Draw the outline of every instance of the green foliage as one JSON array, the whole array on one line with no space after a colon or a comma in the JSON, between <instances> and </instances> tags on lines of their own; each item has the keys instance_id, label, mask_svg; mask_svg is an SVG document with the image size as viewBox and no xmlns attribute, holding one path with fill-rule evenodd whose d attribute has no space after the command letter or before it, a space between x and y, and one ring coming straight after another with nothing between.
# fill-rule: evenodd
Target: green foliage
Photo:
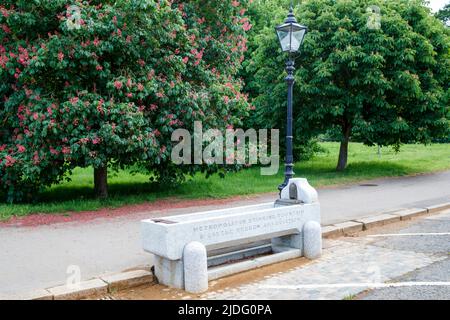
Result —
<instances>
[{"instance_id":1,"label":"green foliage","mask_svg":"<svg viewBox=\"0 0 450 320\"><path fill-rule=\"evenodd\" d=\"M435 16L439 19L446 24L448 24L450 21L450 4L448 4L443 7L445 8L443 8L437 12Z\"/></svg>"},{"instance_id":2,"label":"green foliage","mask_svg":"<svg viewBox=\"0 0 450 320\"><path fill-rule=\"evenodd\" d=\"M272 53L265 52L271 56L265 59L265 65L260 65L256 66L258 59L255 59L255 53L264 41L264 46L270 46L277 41L274 37L266 37L267 34L274 35L274 29L275 25L284 19L287 11L289 1L283 0L255 0L249 7L248 15L251 20L252 28L248 33L248 50L245 54L245 58L240 75L244 80L245 85L244 90L252 98L259 96L261 87L259 86L260 82L266 81L270 81L271 88L266 95L268 108L263 110L257 101L251 108L249 116L245 118L245 128L268 129L276 128L280 129L280 151L283 156L285 152L285 128L286 122L285 117L286 111L285 100L281 101L281 105L275 107L271 98L274 97L272 90L277 90L277 94L286 97L286 87L285 82L280 78L280 83L275 83L271 77L271 72L282 72L282 67L284 63L283 57L275 47ZM294 145L294 155L295 161L310 159L314 153L320 150L316 141L308 137L297 135ZM255 72L256 68L262 68L258 75L263 77L255 79ZM274 110L282 113L273 117ZM270 83L266 83L266 89ZM280 18L275 21L278 16ZM270 71L270 73L264 73Z\"/></svg>"},{"instance_id":3,"label":"green foliage","mask_svg":"<svg viewBox=\"0 0 450 320\"><path fill-rule=\"evenodd\" d=\"M98 168L108 166L119 168L137 163L159 176L164 175L180 177L185 170L194 171L202 168L173 167L170 162L171 134L177 127L192 128L195 120L202 120L204 128L240 124L249 107L246 96L240 93L242 84L235 76L239 69L246 46L245 32L250 27L245 15L245 2L213 0L208 2L194 1L121 0L113 1L16 0L4 0L0 6L0 167L0 186L9 201L28 199L44 187L60 182L66 172L77 166ZM79 9L80 17L67 8L75 4Z\"/></svg>"},{"instance_id":4,"label":"green foliage","mask_svg":"<svg viewBox=\"0 0 450 320\"><path fill-rule=\"evenodd\" d=\"M398 148L401 144L414 142L429 143L432 139L444 136L449 130L446 114L449 103L450 66L449 53L450 43L449 32L429 11L421 1L394 0L390 1L346 0L306 0L295 10L298 21L309 28L301 53L297 58L297 64L294 106L295 125L297 142L331 130L340 130L344 140L349 138L352 132L358 134L358 139L369 145L393 145ZM286 89L283 68L285 58L279 48L273 28L284 20L288 8L283 1L267 0L259 7L249 8L253 14L252 21L259 23L261 32L250 39L255 42L249 45L252 61L247 64L247 89L253 98L255 121L266 126L283 128L285 120ZM373 14L366 9L375 4L381 9L381 29L369 28L367 23ZM267 16L266 8L270 8L271 20Z\"/></svg>"}]
</instances>

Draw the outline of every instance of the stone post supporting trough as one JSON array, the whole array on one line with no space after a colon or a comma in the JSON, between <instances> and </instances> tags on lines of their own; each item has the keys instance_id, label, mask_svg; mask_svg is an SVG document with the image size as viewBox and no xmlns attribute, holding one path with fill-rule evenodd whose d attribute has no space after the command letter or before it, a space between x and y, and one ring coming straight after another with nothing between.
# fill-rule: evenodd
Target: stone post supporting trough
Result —
<instances>
[{"instance_id":1,"label":"stone post supporting trough","mask_svg":"<svg viewBox=\"0 0 450 320\"><path fill-rule=\"evenodd\" d=\"M310 221L305 224L303 231L303 253L305 257L312 260L320 257L322 253L322 232L320 224L314 221Z\"/></svg>"},{"instance_id":2,"label":"stone post supporting trough","mask_svg":"<svg viewBox=\"0 0 450 320\"><path fill-rule=\"evenodd\" d=\"M208 290L208 281L207 258L207 252L205 246L199 242L192 242L187 244L183 251L184 273L185 291L192 293L200 293L204 292Z\"/></svg>"}]
</instances>

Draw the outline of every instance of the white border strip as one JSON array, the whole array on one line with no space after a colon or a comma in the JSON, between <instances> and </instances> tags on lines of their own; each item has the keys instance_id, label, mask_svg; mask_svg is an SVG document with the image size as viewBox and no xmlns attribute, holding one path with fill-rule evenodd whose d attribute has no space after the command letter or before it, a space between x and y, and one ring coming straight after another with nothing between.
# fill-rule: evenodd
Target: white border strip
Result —
<instances>
[{"instance_id":1,"label":"white border strip","mask_svg":"<svg viewBox=\"0 0 450 320\"><path fill-rule=\"evenodd\" d=\"M450 236L450 232L445 232L447 233L408 233L390 234L383 234L371 235L367 235L367 237L396 237L415 236Z\"/></svg>"},{"instance_id":2,"label":"white border strip","mask_svg":"<svg viewBox=\"0 0 450 320\"><path fill-rule=\"evenodd\" d=\"M310 289L333 288L374 288L372 289L381 288L404 287L429 286L441 286L443 287L450 286L450 282L400 282L396 283L347 283L325 284L309 284L292 286L286 285L287 286L279 285L263 285L258 287L261 289L286 289L293 290Z\"/></svg>"}]
</instances>

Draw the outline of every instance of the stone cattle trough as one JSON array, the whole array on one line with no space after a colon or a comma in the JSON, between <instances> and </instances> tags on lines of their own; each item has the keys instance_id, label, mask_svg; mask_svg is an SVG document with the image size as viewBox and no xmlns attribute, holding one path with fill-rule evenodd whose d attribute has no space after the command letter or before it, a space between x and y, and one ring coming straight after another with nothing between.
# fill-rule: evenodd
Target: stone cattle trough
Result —
<instances>
[{"instance_id":1,"label":"stone cattle trough","mask_svg":"<svg viewBox=\"0 0 450 320\"><path fill-rule=\"evenodd\" d=\"M293 205L276 205L272 203L218 210L146 220L142 221L143 249L155 255L155 276L161 284L195 293L206 291L208 287L208 281L236 273L274 263L303 256L313 259L321 255L320 206L315 195L308 194L308 203L298 199L286 199L286 201L293 201ZM306 191L305 179L298 179L299 195L303 184L303 199Z\"/></svg>"}]
</instances>

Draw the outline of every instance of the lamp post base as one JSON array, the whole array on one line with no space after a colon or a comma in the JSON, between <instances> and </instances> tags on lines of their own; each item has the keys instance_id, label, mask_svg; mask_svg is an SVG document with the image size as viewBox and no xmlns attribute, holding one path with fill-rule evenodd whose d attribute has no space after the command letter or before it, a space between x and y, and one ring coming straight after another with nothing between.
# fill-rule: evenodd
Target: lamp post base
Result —
<instances>
[{"instance_id":1,"label":"lamp post base","mask_svg":"<svg viewBox=\"0 0 450 320\"><path fill-rule=\"evenodd\" d=\"M275 207L289 206L300 205L304 203L304 202L300 200L284 199L277 199L275 202Z\"/></svg>"},{"instance_id":2,"label":"lamp post base","mask_svg":"<svg viewBox=\"0 0 450 320\"><path fill-rule=\"evenodd\" d=\"M280 193L280 197L281 195L281 191L288 185L289 181L290 180L286 178L283 183L278 186L278 189Z\"/></svg>"},{"instance_id":3,"label":"lamp post base","mask_svg":"<svg viewBox=\"0 0 450 320\"><path fill-rule=\"evenodd\" d=\"M291 164L286 164L285 178L282 184L279 185L278 188L280 195L282 190L289 185L289 181L293 178L295 174L293 171L293 165Z\"/></svg>"}]
</instances>

